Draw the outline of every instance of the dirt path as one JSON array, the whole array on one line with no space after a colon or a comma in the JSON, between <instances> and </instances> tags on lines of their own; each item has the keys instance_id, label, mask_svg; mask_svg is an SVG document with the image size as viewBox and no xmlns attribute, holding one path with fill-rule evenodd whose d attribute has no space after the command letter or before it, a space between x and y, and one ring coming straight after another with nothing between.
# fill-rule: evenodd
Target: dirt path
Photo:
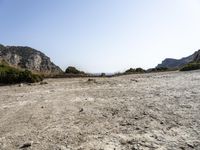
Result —
<instances>
[{"instance_id":1,"label":"dirt path","mask_svg":"<svg viewBox=\"0 0 200 150\"><path fill-rule=\"evenodd\" d=\"M161 150L200 150L200 71L183 73L177 72L138 75L132 75L113 78L97 78L93 81L88 82L86 78L80 79L49 79L47 85L25 85L21 87L17 85L11 86L0 87L0 150L30 149L35 150L132 150L152 150L156 149Z\"/></svg>"}]
</instances>

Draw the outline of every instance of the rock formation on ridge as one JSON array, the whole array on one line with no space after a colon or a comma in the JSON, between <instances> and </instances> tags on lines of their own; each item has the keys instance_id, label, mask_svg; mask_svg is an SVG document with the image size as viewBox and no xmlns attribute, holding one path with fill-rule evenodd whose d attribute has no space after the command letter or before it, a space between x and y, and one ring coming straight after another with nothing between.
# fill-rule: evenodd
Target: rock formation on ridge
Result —
<instances>
[{"instance_id":1,"label":"rock formation on ridge","mask_svg":"<svg viewBox=\"0 0 200 150\"><path fill-rule=\"evenodd\" d=\"M61 69L52 62L51 61L49 57L48 57L43 53L39 51L29 47L15 46L6 46L0 45L0 61L4 60L5 61L10 65L15 67L18 68L26 69L35 72L45 74L59 74L63 72Z\"/></svg>"}]
</instances>

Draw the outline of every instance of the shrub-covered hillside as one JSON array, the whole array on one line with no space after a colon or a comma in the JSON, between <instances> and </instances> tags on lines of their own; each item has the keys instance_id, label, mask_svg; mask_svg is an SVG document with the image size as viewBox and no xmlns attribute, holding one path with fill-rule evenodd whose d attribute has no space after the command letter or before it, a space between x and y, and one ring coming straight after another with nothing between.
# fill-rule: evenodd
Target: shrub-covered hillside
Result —
<instances>
[{"instance_id":1,"label":"shrub-covered hillside","mask_svg":"<svg viewBox=\"0 0 200 150\"><path fill-rule=\"evenodd\" d=\"M0 84L8 84L25 83L30 83L39 82L43 80L43 78L39 75L34 74L31 72L27 70L24 71L22 70L17 69L7 65L7 64L4 63L0 63Z\"/></svg>"},{"instance_id":2,"label":"shrub-covered hillside","mask_svg":"<svg viewBox=\"0 0 200 150\"><path fill-rule=\"evenodd\" d=\"M193 62L195 63L190 63L186 65L182 68L181 67L180 71L187 71L196 70L200 69L200 62Z\"/></svg>"}]
</instances>

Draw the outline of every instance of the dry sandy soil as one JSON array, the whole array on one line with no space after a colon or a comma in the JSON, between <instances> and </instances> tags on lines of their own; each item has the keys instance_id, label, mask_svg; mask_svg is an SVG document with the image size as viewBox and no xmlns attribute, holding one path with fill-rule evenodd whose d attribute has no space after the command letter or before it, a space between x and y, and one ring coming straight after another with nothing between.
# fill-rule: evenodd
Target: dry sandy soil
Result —
<instances>
[{"instance_id":1,"label":"dry sandy soil","mask_svg":"<svg viewBox=\"0 0 200 150\"><path fill-rule=\"evenodd\" d=\"M193 72L178 72L136 75L131 75L112 78L96 78L95 81L87 81L87 78L65 79L48 79L46 85L25 85L21 87L17 85L0 87L0 150L15 150L19 149L46 150L139 150L200 150L200 70Z\"/></svg>"}]
</instances>

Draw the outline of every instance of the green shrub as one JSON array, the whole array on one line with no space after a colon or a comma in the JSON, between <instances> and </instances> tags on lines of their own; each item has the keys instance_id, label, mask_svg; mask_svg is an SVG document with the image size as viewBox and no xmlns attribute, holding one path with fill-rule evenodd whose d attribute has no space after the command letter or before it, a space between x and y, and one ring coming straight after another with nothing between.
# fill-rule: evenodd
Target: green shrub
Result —
<instances>
[{"instance_id":1,"label":"green shrub","mask_svg":"<svg viewBox=\"0 0 200 150\"><path fill-rule=\"evenodd\" d=\"M42 76L34 74L31 72L27 70L23 71L9 66L4 64L0 64L0 83L3 84L8 84L25 83L30 83L39 82L43 80Z\"/></svg>"},{"instance_id":2,"label":"green shrub","mask_svg":"<svg viewBox=\"0 0 200 150\"><path fill-rule=\"evenodd\" d=\"M157 68L152 68L146 71L149 73L154 72L162 72L169 71L173 71L173 69L171 69L163 67L155 67Z\"/></svg>"},{"instance_id":3,"label":"green shrub","mask_svg":"<svg viewBox=\"0 0 200 150\"><path fill-rule=\"evenodd\" d=\"M181 71L187 71L196 70L200 69L200 63L190 63L184 66L184 67L179 70Z\"/></svg>"},{"instance_id":4,"label":"green shrub","mask_svg":"<svg viewBox=\"0 0 200 150\"><path fill-rule=\"evenodd\" d=\"M102 77L106 77L106 73L101 73L100 77L101 76Z\"/></svg>"},{"instance_id":5,"label":"green shrub","mask_svg":"<svg viewBox=\"0 0 200 150\"><path fill-rule=\"evenodd\" d=\"M141 73L145 73L146 71L144 69L140 68L136 68L136 69L131 68L127 70L123 73L126 74L132 74Z\"/></svg>"},{"instance_id":6,"label":"green shrub","mask_svg":"<svg viewBox=\"0 0 200 150\"><path fill-rule=\"evenodd\" d=\"M137 68L134 70L138 73L145 73L147 71L141 68Z\"/></svg>"},{"instance_id":7,"label":"green shrub","mask_svg":"<svg viewBox=\"0 0 200 150\"><path fill-rule=\"evenodd\" d=\"M80 71L74 67L70 66L65 70L66 75L67 74L86 74L82 71Z\"/></svg>"},{"instance_id":8,"label":"green shrub","mask_svg":"<svg viewBox=\"0 0 200 150\"><path fill-rule=\"evenodd\" d=\"M131 68L127 70L126 69L125 74L131 74L136 72L136 70L132 68Z\"/></svg>"}]
</instances>

